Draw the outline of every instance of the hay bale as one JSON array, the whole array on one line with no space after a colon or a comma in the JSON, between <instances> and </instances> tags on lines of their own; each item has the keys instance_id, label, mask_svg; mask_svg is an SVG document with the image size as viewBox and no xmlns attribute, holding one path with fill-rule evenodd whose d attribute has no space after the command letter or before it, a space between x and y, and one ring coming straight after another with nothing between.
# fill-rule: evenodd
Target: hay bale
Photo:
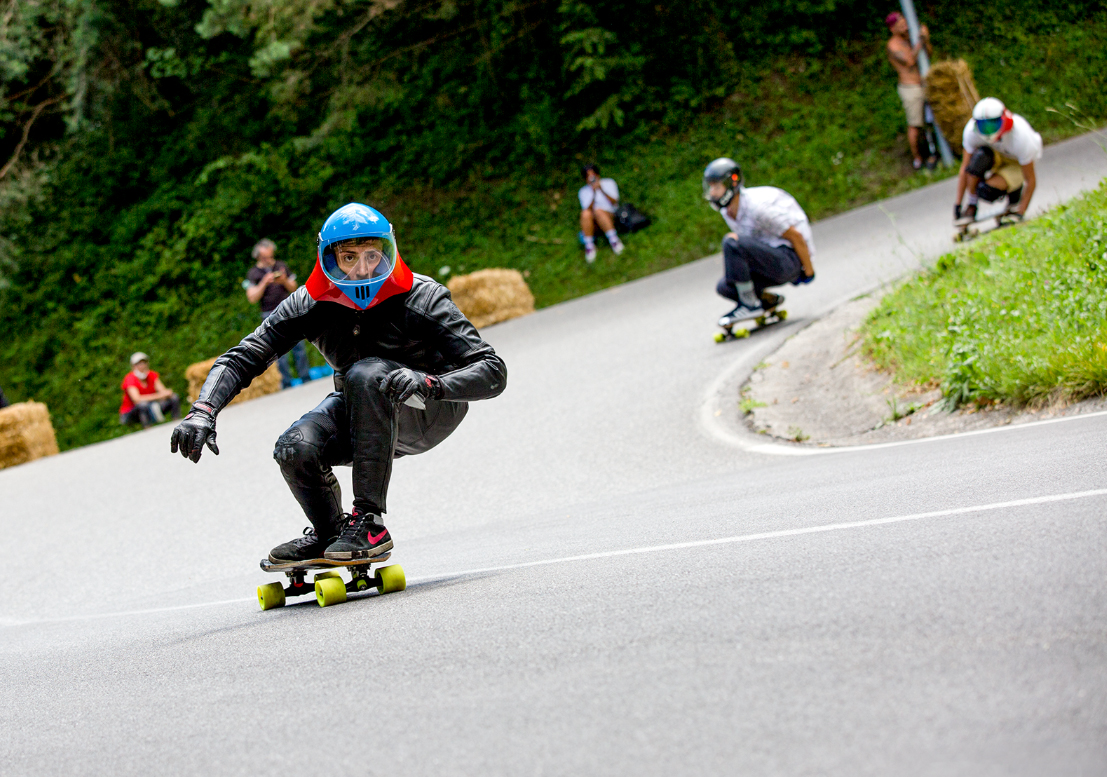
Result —
<instances>
[{"instance_id":1,"label":"hay bale","mask_svg":"<svg viewBox=\"0 0 1107 777\"><path fill-rule=\"evenodd\" d=\"M56 454L59 452L53 427L50 420L46 404L30 401L14 404L0 410L0 469L25 463L35 459Z\"/></svg>"},{"instance_id":2,"label":"hay bale","mask_svg":"<svg viewBox=\"0 0 1107 777\"><path fill-rule=\"evenodd\" d=\"M517 270L493 268L451 278L447 285L457 306L477 329L535 312L535 300L521 273Z\"/></svg>"},{"instance_id":3,"label":"hay bale","mask_svg":"<svg viewBox=\"0 0 1107 777\"><path fill-rule=\"evenodd\" d=\"M281 377L275 362L273 363L234 398L230 404L251 400L267 394L275 393L281 390ZM190 365L185 371L185 375L189 382L188 402L195 402L201 388L216 359L214 357L208 360Z\"/></svg>"},{"instance_id":4,"label":"hay bale","mask_svg":"<svg viewBox=\"0 0 1107 777\"><path fill-rule=\"evenodd\" d=\"M972 109L980 99L968 64L963 59L940 61L931 66L926 78L926 98L931 107L936 122L940 130L957 154L961 153L961 139L965 127L972 115Z\"/></svg>"}]
</instances>

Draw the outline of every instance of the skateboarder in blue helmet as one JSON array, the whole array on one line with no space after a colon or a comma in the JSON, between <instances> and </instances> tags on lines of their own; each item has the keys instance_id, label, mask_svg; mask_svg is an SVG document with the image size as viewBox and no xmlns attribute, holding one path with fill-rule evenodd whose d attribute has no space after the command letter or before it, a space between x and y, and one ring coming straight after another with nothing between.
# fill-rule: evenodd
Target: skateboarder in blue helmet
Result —
<instances>
[{"instance_id":1,"label":"skateboarder in blue helmet","mask_svg":"<svg viewBox=\"0 0 1107 777\"><path fill-rule=\"evenodd\" d=\"M334 370L334 391L287 429L276 442L273 454L289 487L311 524L301 536L273 548L268 559L274 564L373 559L390 551L394 543L383 523L393 458L425 452L448 437L464 418L470 401L492 398L504 391L507 374L504 362L452 302L448 289L429 277L412 273L400 257L392 225L377 209L352 202L333 212L320 229L315 268L306 284L287 297L257 329L216 360L190 412L172 432L171 451L198 463L205 446L217 455L216 418L219 412L275 360L302 339L313 343ZM353 509L346 515L333 466L352 466Z\"/></svg>"},{"instance_id":2,"label":"skateboarder in blue helmet","mask_svg":"<svg viewBox=\"0 0 1107 777\"><path fill-rule=\"evenodd\" d=\"M736 307L721 318L718 324L725 327L744 319L754 317L780 304L784 298L765 290L772 286L807 283L814 279L813 259L815 251L809 222L805 212L790 194L773 186L745 187L741 167L732 159L724 157L713 160L705 169L702 183L704 199L719 213L731 230L722 240L724 275L717 285L717 293L737 303Z\"/></svg>"}]
</instances>

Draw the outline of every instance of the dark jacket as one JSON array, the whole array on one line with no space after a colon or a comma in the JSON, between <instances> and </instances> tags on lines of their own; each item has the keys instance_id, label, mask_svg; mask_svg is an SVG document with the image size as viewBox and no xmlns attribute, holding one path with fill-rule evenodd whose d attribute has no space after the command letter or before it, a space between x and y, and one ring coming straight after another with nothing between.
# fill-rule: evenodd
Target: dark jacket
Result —
<instances>
[{"instance_id":1,"label":"dark jacket","mask_svg":"<svg viewBox=\"0 0 1107 777\"><path fill-rule=\"evenodd\" d=\"M505 363L452 302L449 290L429 277L415 274L411 291L391 297L363 312L331 302L316 302L302 286L289 296L256 330L216 360L200 392L198 402L208 404L217 413L279 357L304 338L314 344L335 371L335 390L343 391L345 371L356 362L371 357L386 358L440 378L444 400L461 402L495 397L505 389L507 373Z\"/></svg>"}]
</instances>

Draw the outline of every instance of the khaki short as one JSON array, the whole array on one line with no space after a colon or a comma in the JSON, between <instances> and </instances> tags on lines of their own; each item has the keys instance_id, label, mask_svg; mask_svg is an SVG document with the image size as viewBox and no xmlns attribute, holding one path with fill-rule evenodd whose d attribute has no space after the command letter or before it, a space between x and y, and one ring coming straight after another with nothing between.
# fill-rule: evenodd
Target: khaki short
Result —
<instances>
[{"instance_id":1,"label":"khaki short","mask_svg":"<svg viewBox=\"0 0 1107 777\"><path fill-rule=\"evenodd\" d=\"M1012 192L1024 185L1024 177L1021 167L1017 162L1003 157L997 154L996 157L996 163L990 171L991 175L997 175L1003 178L1007 185L1007 191Z\"/></svg>"},{"instance_id":2,"label":"khaki short","mask_svg":"<svg viewBox=\"0 0 1107 777\"><path fill-rule=\"evenodd\" d=\"M923 85L912 85L899 83L896 88L903 104L908 126L920 128L925 124L924 117L925 91Z\"/></svg>"}]
</instances>

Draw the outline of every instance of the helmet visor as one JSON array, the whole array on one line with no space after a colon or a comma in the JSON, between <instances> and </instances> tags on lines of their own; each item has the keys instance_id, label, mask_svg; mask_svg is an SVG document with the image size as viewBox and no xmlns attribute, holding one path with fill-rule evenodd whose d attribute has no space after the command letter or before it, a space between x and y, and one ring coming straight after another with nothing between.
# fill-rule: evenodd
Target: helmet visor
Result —
<instances>
[{"instance_id":1,"label":"helmet visor","mask_svg":"<svg viewBox=\"0 0 1107 777\"><path fill-rule=\"evenodd\" d=\"M979 133L984 136L989 136L993 135L999 131L1002 125L1002 117L995 117L997 118L976 119L976 126Z\"/></svg>"},{"instance_id":2,"label":"helmet visor","mask_svg":"<svg viewBox=\"0 0 1107 777\"><path fill-rule=\"evenodd\" d=\"M325 247L321 256L323 270L332 281L341 282L369 281L386 277L391 273L394 266L396 251L395 242L389 237L353 238L336 242Z\"/></svg>"}]
</instances>

